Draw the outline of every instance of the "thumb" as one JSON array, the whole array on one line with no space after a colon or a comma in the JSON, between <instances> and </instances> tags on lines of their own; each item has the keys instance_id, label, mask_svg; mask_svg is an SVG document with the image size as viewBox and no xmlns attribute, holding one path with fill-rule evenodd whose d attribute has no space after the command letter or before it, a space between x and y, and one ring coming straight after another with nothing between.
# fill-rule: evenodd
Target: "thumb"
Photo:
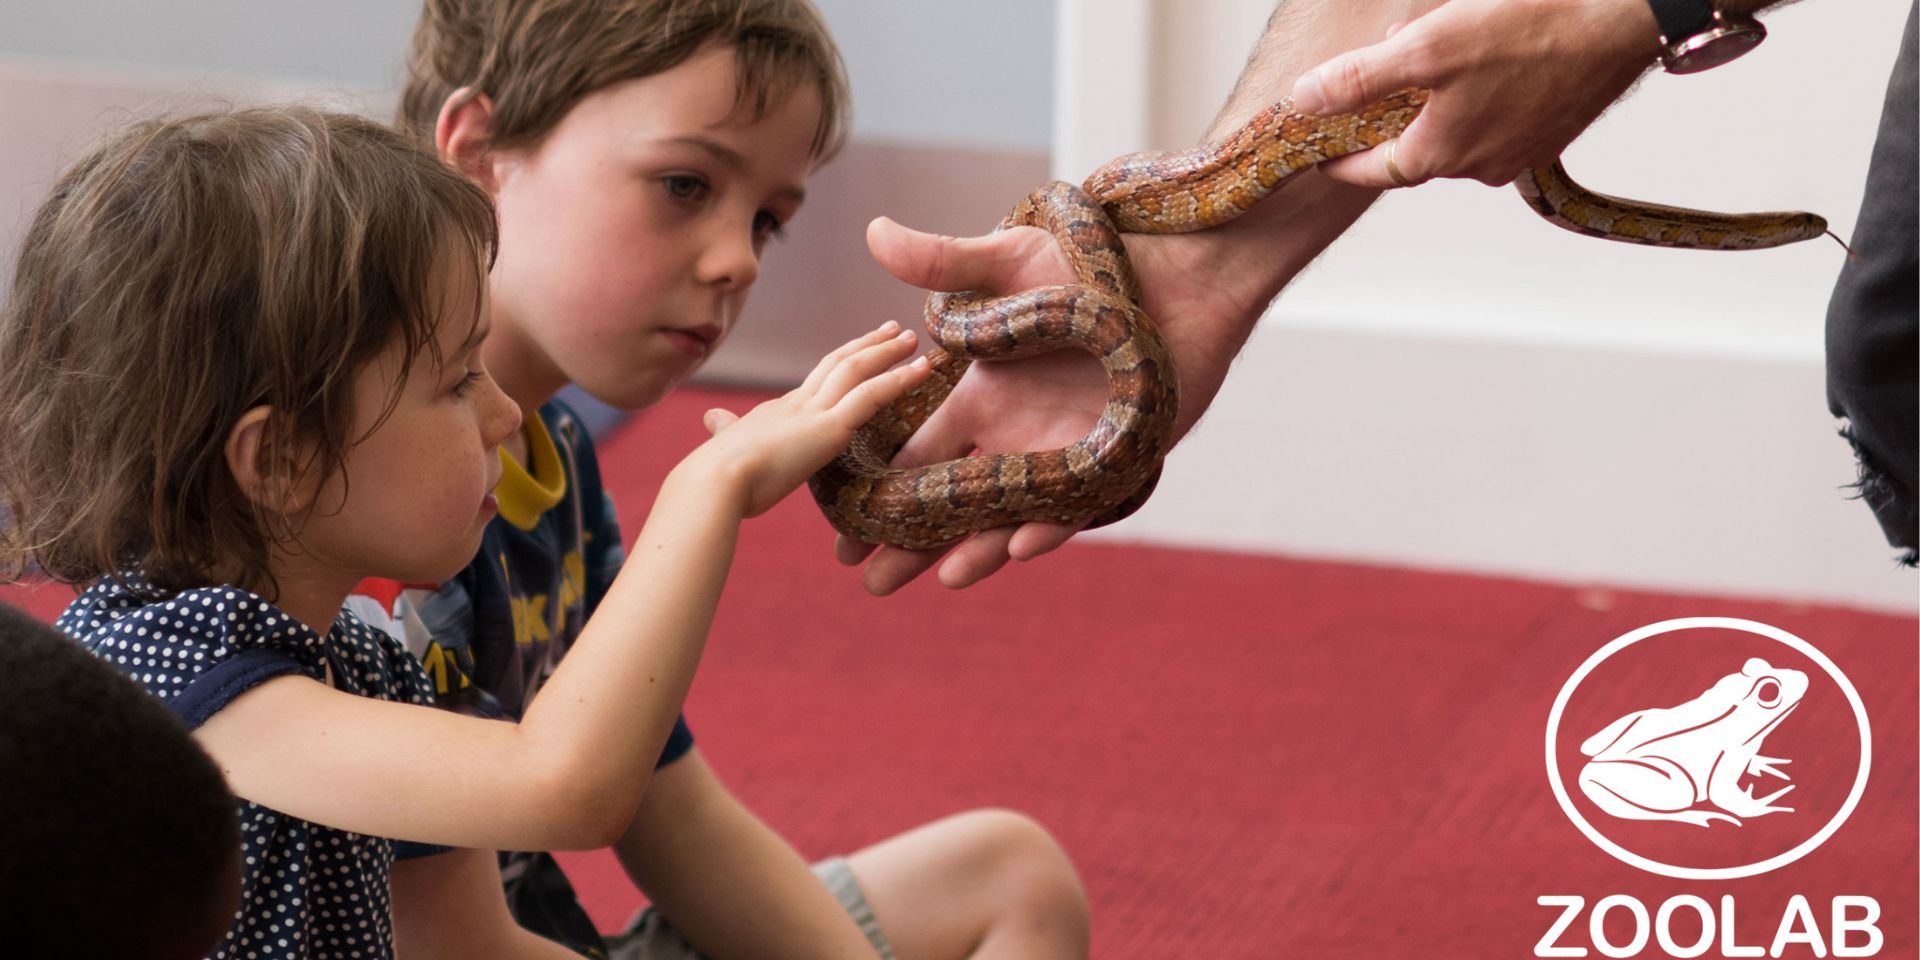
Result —
<instances>
[{"instance_id":1,"label":"thumb","mask_svg":"<svg viewBox=\"0 0 1920 960\"><path fill-rule=\"evenodd\" d=\"M720 408L713 408L706 411L703 417L703 424L708 431L710 435L715 435L739 420L739 416L727 410Z\"/></svg>"},{"instance_id":2,"label":"thumb","mask_svg":"<svg viewBox=\"0 0 1920 960\"><path fill-rule=\"evenodd\" d=\"M878 217L869 224L866 235L869 251L877 262L897 279L927 289L947 291L971 289L980 285L976 278L982 269L969 269L968 259L962 252L962 241L953 237L930 234L903 226L886 217Z\"/></svg>"},{"instance_id":3,"label":"thumb","mask_svg":"<svg viewBox=\"0 0 1920 960\"><path fill-rule=\"evenodd\" d=\"M1052 242L1045 232L1029 227L1000 231L979 237L959 238L931 234L905 227L884 216L871 221L867 233L868 248L877 262L897 279L933 291L962 291L980 289L1005 289L1017 281L1020 266L1032 258L1032 247Z\"/></svg>"},{"instance_id":4,"label":"thumb","mask_svg":"<svg viewBox=\"0 0 1920 960\"><path fill-rule=\"evenodd\" d=\"M1343 54L1325 62L1297 79L1292 92L1295 110L1309 115L1325 115L1351 112L1403 88L1429 85L1426 77L1410 67L1404 48L1407 31L1397 30L1382 42Z\"/></svg>"}]
</instances>

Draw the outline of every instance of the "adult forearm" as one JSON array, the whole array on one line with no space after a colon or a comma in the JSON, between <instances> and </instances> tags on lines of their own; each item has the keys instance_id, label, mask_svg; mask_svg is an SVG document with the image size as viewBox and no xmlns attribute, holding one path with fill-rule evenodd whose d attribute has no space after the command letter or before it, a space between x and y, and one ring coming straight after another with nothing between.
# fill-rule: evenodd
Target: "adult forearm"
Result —
<instances>
[{"instance_id":1,"label":"adult forearm","mask_svg":"<svg viewBox=\"0 0 1920 960\"><path fill-rule=\"evenodd\" d=\"M1151 316L1168 318L1165 332L1182 364L1183 419L1176 426L1177 435L1189 429L1222 385L1230 363L1281 289L1357 220L1378 196L1380 191L1338 183L1308 170L1294 176L1283 188L1234 221L1209 231L1174 237L1129 237L1128 244L1141 266L1147 310ZM1287 96L1297 76L1328 58L1377 40L1393 25L1439 5L1438 0L1402 0L1372 4L1354 4L1329 0L1298 0L1279 4L1206 138L1215 139L1239 127L1261 110Z\"/></svg>"},{"instance_id":2,"label":"adult forearm","mask_svg":"<svg viewBox=\"0 0 1920 960\"><path fill-rule=\"evenodd\" d=\"M1277 5L1264 31L1225 104L1207 132L1210 140L1238 127L1261 110L1288 95L1298 76L1334 55L1378 41L1394 23L1405 22L1441 5L1441 0L1393 0L1376 3L1353 3L1340 0L1287 0Z\"/></svg>"}]
</instances>

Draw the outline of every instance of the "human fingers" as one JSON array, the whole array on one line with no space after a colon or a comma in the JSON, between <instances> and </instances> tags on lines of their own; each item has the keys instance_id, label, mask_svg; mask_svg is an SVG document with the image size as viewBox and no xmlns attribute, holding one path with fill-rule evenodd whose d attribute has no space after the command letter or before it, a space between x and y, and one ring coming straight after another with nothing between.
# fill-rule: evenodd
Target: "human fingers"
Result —
<instances>
[{"instance_id":1,"label":"human fingers","mask_svg":"<svg viewBox=\"0 0 1920 960\"><path fill-rule=\"evenodd\" d=\"M882 547L874 552L863 573L863 587L873 596L888 596L933 567L951 548L945 547L928 550L910 550L893 547Z\"/></svg>"},{"instance_id":2,"label":"human fingers","mask_svg":"<svg viewBox=\"0 0 1920 960\"><path fill-rule=\"evenodd\" d=\"M937 575L942 587L954 590L964 589L999 571L1011 558L1008 545L1018 527L1006 526L983 531L956 546L941 565Z\"/></svg>"},{"instance_id":3,"label":"human fingers","mask_svg":"<svg viewBox=\"0 0 1920 960\"><path fill-rule=\"evenodd\" d=\"M941 584L948 589L965 589L998 572L1010 560L1031 560L1061 546L1080 530L1081 526L1032 522L987 530L958 545L941 565L938 574Z\"/></svg>"},{"instance_id":4,"label":"human fingers","mask_svg":"<svg viewBox=\"0 0 1920 960\"><path fill-rule=\"evenodd\" d=\"M912 331L902 330L892 337L866 346L845 357L827 373L809 402L819 408L838 408L851 396L866 390L869 384L889 382L882 375L913 353L918 338ZM924 375L928 363L922 356L909 365L914 371L914 380Z\"/></svg>"},{"instance_id":5,"label":"human fingers","mask_svg":"<svg viewBox=\"0 0 1920 960\"><path fill-rule=\"evenodd\" d=\"M1316 171L1331 179L1356 186L1376 189L1393 189L1420 185L1433 177L1423 172L1426 168L1417 140L1404 134L1377 147L1340 157L1320 164Z\"/></svg>"},{"instance_id":6,"label":"human fingers","mask_svg":"<svg viewBox=\"0 0 1920 960\"><path fill-rule=\"evenodd\" d=\"M887 596L914 579L939 562L938 581L947 589L965 589L998 572L1010 559L1031 560L1065 544L1081 527L1042 523L1028 523L985 530L954 545L936 550L914 551L888 547L874 552L863 577L863 584L872 595ZM842 562L851 565L867 554L863 550L856 558L850 548L842 555Z\"/></svg>"},{"instance_id":7,"label":"human fingers","mask_svg":"<svg viewBox=\"0 0 1920 960\"><path fill-rule=\"evenodd\" d=\"M1072 279L1072 269L1049 233L1036 227L1017 227L978 237L958 238L930 234L904 227L883 216L869 224L867 236L869 248L876 261L899 280L933 291L957 291L984 289L1009 292Z\"/></svg>"},{"instance_id":8,"label":"human fingers","mask_svg":"<svg viewBox=\"0 0 1920 960\"><path fill-rule=\"evenodd\" d=\"M902 366L878 371L848 390L833 407L833 413L846 428L852 430L872 419L883 407L897 399L925 379L932 370L927 357L921 356Z\"/></svg>"},{"instance_id":9,"label":"human fingers","mask_svg":"<svg viewBox=\"0 0 1920 960\"><path fill-rule=\"evenodd\" d=\"M716 435L721 431L739 420L739 416L727 410L720 408L713 408L706 411L703 416L703 424L708 431L710 436Z\"/></svg>"},{"instance_id":10,"label":"human fingers","mask_svg":"<svg viewBox=\"0 0 1920 960\"><path fill-rule=\"evenodd\" d=\"M810 396L817 393L828 376L850 356L859 351L890 340L900 335L901 329L897 321L888 320L876 328L836 348L825 356L809 373L794 393L803 396Z\"/></svg>"},{"instance_id":11,"label":"human fingers","mask_svg":"<svg viewBox=\"0 0 1920 960\"><path fill-rule=\"evenodd\" d=\"M946 551L913 551L870 544L841 535L835 541L835 558L844 566L858 565L872 556L875 562L864 575L867 588L877 596L891 593L929 568ZM890 467L907 469L961 457L976 449L976 440L943 406L924 422L891 461Z\"/></svg>"},{"instance_id":12,"label":"human fingers","mask_svg":"<svg viewBox=\"0 0 1920 960\"><path fill-rule=\"evenodd\" d=\"M1012 558L1023 562L1037 558L1063 545L1084 528L1084 524L1068 525L1034 522L1021 525L1015 532L1008 546L1008 553Z\"/></svg>"},{"instance_id":13,"label":"human fingers","mask_svg":"<svg viewBox=\"0 0 1920 960\"><path fill-rule=\"evenodd\" d=\"M1432 85L1435 70L1425 54L1426 45L1420 42L1426 18L1420 18L1403 29L1391 30L1387 38L1378 43L1336 56L1297 78L1292 91L1293 107L1302 113L1320 115L1351 112L1403 88Z\"/></svg>"},{"instance_id":14,"label":"human fingers","mask_svg":"<svg viewBox=\"0 0 1920 960\"><path fill-rule=\"evenodd\" d=\"M879 546L854 539L843 534L837 534L834 547L836 560L843 566L855 566L865 560Z\"/></svg>"}]
</instances>

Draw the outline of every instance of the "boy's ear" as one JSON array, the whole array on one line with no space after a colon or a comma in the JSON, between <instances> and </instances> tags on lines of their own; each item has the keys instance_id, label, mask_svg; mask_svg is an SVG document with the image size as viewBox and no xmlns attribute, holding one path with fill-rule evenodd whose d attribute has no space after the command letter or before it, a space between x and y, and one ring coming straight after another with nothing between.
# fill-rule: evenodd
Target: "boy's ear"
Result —
<instances>
[{"instance_id":1,"label":"boy's ear","mask_svg":"<svg viewBox=\"0 0 1920 960\"><path fill-rule=\"evenodd\" d=\"M267 406L257 406L245 412L229 432L224 448L224 455L229 471L243 495L258 508L285 516L294 516L308 509L316 495L315 485L302 476L304 472L293 453L282 445L274 444L273 461L263 463L262 453L269 448L273 426L273 411Z\"/></svg>"},{"instance_id":2,"label":"boy's ear","mask_svg":"<svg viewBox=\"0 0 1920 960\"><path fill-rule=\"evenodd\" d=\"M451 93L443 105L436 122L435 145L440 158L491 194L496 191L491 144L491 118L494 106L487 95L470 87L462 87Z\"/></svg>"}]
</instances>

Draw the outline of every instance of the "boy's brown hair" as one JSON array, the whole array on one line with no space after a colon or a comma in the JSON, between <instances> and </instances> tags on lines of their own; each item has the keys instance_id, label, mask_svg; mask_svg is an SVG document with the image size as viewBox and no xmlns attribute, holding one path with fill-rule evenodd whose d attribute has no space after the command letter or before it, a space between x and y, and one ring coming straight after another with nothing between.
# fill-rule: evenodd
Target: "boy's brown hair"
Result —
<instances>
[{"instance_id":1,"label":"boy's brown hair","mask_svg":"<svg viewBox=\"0 0 1920 960\"><path fill-rule=\"evenodd\" d=\"M258 466L264 475L295 481L330 476L353 443L352 379L364 366L398 342L410 357L433 355L446 284L482 284L495 247L494 210L483 192L396 133L368 119L302 107L273 106L138 123L109 138L63 174L29 225L0 327L0 575L17 576L29 562L68 583L138 572L165 591L228 581L257 590L269 584L267 558L297 522L255 509L237 485L224 456L228 434L247 410L263 404L272 410Z\"/></svg>"},{"instance_id":2,"label":"boy's brown hair","mask_svg":"<svg viewBox=\"0 0 1920 960\"><path fill-rule=\"evenodd\" d=\"M823 105L812 148L819 163L836 154L846 138L849 93L840 54L817 11L805 0L426 0L416 31L398 119L399 127L431 146L442 105L461 87L484 93L494 101L489 146L504 150L537 145L581 99L611 84L665 72L711 46L736 52L736 106L757 120L772 103L802 85L813 84Z\"/></svg>"}]
</instances>

